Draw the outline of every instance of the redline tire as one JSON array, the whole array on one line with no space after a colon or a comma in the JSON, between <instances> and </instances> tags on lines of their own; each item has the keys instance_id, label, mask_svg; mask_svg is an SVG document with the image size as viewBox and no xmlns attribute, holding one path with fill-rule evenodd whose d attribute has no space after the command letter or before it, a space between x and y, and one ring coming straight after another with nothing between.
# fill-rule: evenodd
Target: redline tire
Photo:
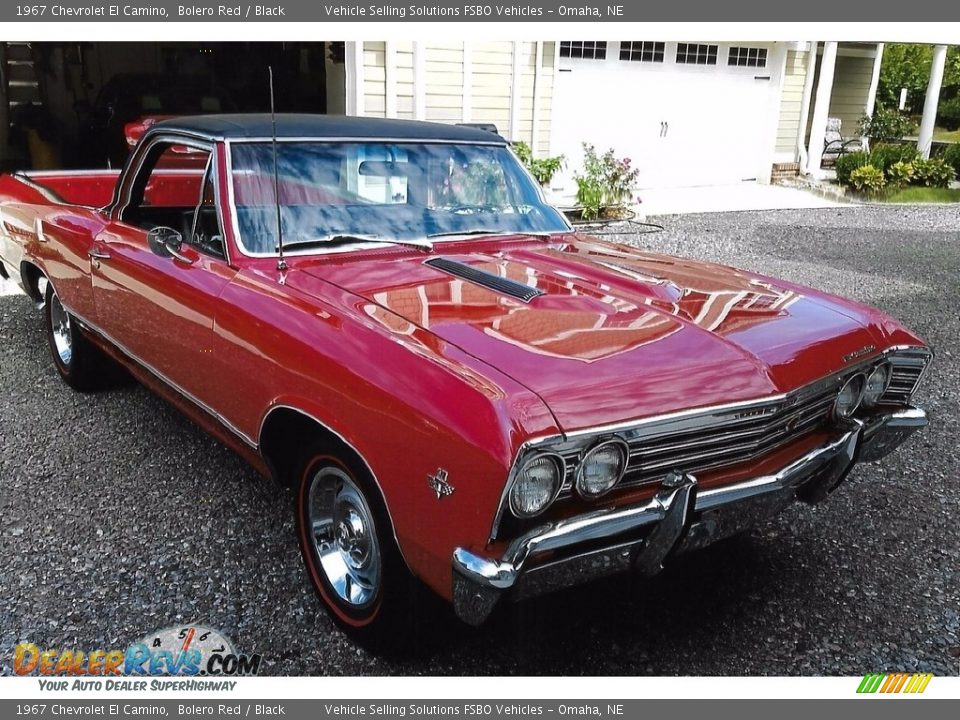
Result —
<instances>
[{"instance_id":1,"label":"redline tire","mask_svg":"<svg viewBox=\"0 0 960 720\"><path fill-rule=\"evenodd\" d=\"M91 344L68 311L62 305L52 283L47 282L45 291L44 314L48 343L55 368L63 380L72 388L81 392L90 392L98 389L105 384L105 367L107 360L98 349Z\"/></svg>"},{"instance_id":2,"label":"redline tire","mask_svg":"<svg viewBox=\"0 0 960 720\"><path fill-rule=\"evenodd\" d=\"M408 571L393 536L391 524L380 494L365 469L318 448L306 452L297 472L295 490L295 515L298 539L306 570L314 588L334 622L356 641L372 649L393 650L401 645L411 625L418 583ZM332 503L327 514L316 512L328 502ZM328 520L329 531L314 524ZM341 576L342 571L352 578L349 582ZM326 496L318 499L317 490Z\"/></svg>"}]
</instances>

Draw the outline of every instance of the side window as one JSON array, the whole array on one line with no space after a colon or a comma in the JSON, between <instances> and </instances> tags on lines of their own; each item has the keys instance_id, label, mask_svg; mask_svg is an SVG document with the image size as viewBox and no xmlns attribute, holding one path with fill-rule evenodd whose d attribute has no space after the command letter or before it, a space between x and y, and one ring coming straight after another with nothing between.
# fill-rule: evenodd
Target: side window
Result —
<instances>
[{"instance_id":1,"label":"side window","mask_svg":"<svg viewBox=\"0 0 960 720\"><path fill-rule=\"evenodd\" d=\"M159 142L150 147L131 189L129 201L122 214L124 221L148 230L158 227L169 227L181 232L186 240L192 235L193 220L204 177L211 153L209 149L199 148L168 142Z\"/></svg>"},{"instance_id":2,"label":"side window","mask_svg":"<svg viewBox=\"0 0 960 720\"><path fill-rule=\"evenodd\" d=\"M221 258L225 258L225 251L223 237L216 208L215 187L213 180L213 164L211 160L203 176L199 194L199 201L194 210L194 214L190 232L184 236L185 240L202 252Z\"/></svg>"}]
</instances>

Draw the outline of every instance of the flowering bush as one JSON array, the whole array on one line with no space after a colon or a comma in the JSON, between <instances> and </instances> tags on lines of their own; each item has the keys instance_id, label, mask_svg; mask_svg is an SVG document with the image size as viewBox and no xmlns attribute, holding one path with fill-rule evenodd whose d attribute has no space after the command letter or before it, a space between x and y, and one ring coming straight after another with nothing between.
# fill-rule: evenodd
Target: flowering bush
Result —
<instances>
[{"instance_id":1,"label":"flowering bush","mask_svg":"<svg viewBox=\"0 0 960 720\"><path fill-rule=\"evenodd\" d=\"M588 143L583 143L584 155L584 164L583 171L574 176L578 186L577 199L585 219L595 219L603 208L620 206L630 198L633 186L636 182L639 174L639 169L634 167L630 158L617 158L612 148L607 150L603 155L598 155L594 146Z\"/></svg>"}]
</instances>

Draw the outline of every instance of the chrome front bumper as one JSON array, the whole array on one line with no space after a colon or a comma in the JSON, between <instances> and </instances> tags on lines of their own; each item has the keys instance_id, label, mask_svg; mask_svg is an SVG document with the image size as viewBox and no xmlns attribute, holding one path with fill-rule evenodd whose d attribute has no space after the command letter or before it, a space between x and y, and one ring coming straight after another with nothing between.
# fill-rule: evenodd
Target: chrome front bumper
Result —
<instances>
[{"instance_id":1,"label":"chrome front bumper","mask_svg":"<svg viewBox=\"0 0 960 720\"><path fill-rule=\"evenodd\" d=\"M776 472L731 485L698 492L696 477L675 471L667 475L654 497L646 503L619 508L608 508L540 526L512 541L500 559L486 558L461 547L453 552L453 601L456 614L467 623L481 625L504 595L519 599L576 585L596 578L633 569L647 576L658 573L669 555L702 547L744 530L773 515L797 499L812 503L822 500L842 482L856 462L878 460L899 446L914 432L927 424L927 416L921 409L911 408L877 415L865 421L854 421L840 436L821 445Z\"/></svg>"}]
</instances>

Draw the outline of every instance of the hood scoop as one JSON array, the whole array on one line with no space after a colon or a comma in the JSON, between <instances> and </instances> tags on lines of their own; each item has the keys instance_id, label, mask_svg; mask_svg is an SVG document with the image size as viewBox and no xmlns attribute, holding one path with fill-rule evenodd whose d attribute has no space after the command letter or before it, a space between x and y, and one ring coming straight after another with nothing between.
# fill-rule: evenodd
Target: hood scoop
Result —
<instances>
[{"instance_id":1,"label":"hood scoop","mask_svg":"<svg viewBox=\"0 0 960 720\"><path fill-rule=\"evenodd\" d=\"M453 276L460 278L498 293L518 299L526 303L538 296L545 293L541 290L530 286L463 263L445 258L440 257L426 260L424 264Z\"/></svg>"}]
</instances>

